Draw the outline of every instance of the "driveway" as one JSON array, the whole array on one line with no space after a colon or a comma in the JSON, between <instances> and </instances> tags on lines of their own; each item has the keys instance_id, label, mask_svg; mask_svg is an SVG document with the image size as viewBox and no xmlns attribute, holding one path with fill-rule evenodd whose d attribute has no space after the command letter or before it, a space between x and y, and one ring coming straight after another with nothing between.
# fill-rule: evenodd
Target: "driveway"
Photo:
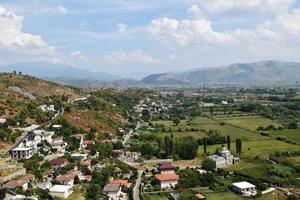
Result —
<instances>
[{"instance_id":1,"label":"driveway","mask_svg":"<svg viewBox=\"0 0 300 200\"><path fill-rule=\"evenodd\" d=\"M133 199L136 200L140 200L140 188L141 182L143 171L144 170L139 170L138 173L138 177L136 181L136 184L133 190Z\"/></svg>"}]
</instances>

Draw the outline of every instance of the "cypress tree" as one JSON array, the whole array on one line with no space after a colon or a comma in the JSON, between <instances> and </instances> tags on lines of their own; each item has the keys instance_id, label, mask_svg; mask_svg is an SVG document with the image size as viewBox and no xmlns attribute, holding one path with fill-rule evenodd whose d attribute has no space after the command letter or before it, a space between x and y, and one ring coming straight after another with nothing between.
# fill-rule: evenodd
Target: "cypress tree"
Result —
<instances>
[{"instance_id":1,"label":"cypress tree","mask_svg":"<svg viewBox=\"0 0 300 200\"><path fill-rule=\"evenodd\" d=\"M203 139L204 150L204 154L207 154L207 139L205 136Z\"/></svg>"},{"instance_id":2,"label":"cypress tree","mask_svg":"<svg viewBox=\"0 0 300 200\"><path fill-rule=\"evenodd\" d=\"M231 145L230 147L231 141L231 139L229 135L227 137L227 147L229 151L231 147Z\"/></svg>"}]
</instances>

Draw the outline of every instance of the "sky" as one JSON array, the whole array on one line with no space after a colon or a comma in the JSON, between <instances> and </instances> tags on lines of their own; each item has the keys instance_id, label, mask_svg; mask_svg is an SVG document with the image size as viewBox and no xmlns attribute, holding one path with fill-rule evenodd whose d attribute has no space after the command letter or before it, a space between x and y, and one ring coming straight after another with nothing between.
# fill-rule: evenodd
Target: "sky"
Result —
<instances>
[{"instance_id":1,"label":"sky","mask_svg":"<svg viewBox=\"0 0 300 200\"><path fill-rule=\"evenodd\" d=\"M140 0L12 0L0 0L0 65L22 62L47 62L68 65L93 71L100 71L120 75L124 77L141 78L149 74L173 71L183 71L197 68L223 66L239 62L253 62L265 60L300 61L300 0Z\"/></svg>"}]
</instances>

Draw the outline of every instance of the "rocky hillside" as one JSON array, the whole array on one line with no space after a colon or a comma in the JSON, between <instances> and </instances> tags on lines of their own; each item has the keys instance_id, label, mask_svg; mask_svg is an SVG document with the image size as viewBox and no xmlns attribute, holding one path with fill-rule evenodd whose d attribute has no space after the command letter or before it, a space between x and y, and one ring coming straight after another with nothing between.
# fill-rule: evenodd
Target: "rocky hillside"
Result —
<instances>
[{"instance_id":1,"label":"rocky hillside","mask_svg":"<svg viewBox=\"0 0 300 200\"><path fill-rule=\"evenodd\" d=\"M250 63L243 63L233 64L229 66L224 67L212 68L201 69L190 71L174 73L154 74L147 77L142 80L143 84L162 85L192 85L215 84L286 84L295 83L300 80L300 63L290 62L268 61L260 61L262 62Z\"/></svg>"}]
</instances>

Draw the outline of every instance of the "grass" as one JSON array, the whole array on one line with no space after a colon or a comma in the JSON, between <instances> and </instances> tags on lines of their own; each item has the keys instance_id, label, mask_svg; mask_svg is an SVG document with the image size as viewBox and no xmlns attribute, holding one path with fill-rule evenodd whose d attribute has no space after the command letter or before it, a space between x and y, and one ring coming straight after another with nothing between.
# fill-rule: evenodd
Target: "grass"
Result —
<instances>
[{"instance_id":1,"label":"grass","mask_svg":"<svg viewBox=\"0 0 300 200\"><path fill-rule=\"evenodd\" d=\"M256 156L258 156L262 158L267 158L270 154L275 152L276 151L297 151L299 150L299 146L275 140L270 139L268 140L254 141L250 141L242 142L242 157L245 158L252 158ZM208 152L213 153L217 150L216 149L221 147L221 145L212 145L208 146ZM234 153L236 152L235 143L231 143L231 152ZM203 154L203 146L200 146L198 150L199 154Z\"/></svg>"},{"instance_id":2,"label":"grass","mask_svg":"<svg viewBox=\"0 0 300 200\"><path fill-rule=\"evenodd\" d=\"M300 144L300 130L298 129L287 129L285 130L272 131L271 133L271 136L275 138L279 136L285 136L290 140L294 141L298 144Z\"/></svg>"},{"instance_id":3,"label":"grass","mask_svg":"<svg viewBox=\"0 0 300 200\"><path fill-rule=\"evenodd\" d=\"M270 125L275 125L273 126L277 127L282 125L278 123L273 121L270 119L258 116L241 116L237 117L222 117L217 119L226 123L236 126L252 131L256 131L258 127L266 127Z\"/></svg>"}]
</instances>

